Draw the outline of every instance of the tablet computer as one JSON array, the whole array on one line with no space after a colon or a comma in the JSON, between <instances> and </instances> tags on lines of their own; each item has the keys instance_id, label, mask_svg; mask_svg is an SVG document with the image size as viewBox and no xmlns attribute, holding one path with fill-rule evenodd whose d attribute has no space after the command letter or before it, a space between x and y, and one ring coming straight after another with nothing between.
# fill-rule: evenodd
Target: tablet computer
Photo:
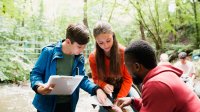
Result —
<instances>
[{"instance_id":1,"label":"tablet computer","mask_svg":"<svg viewBox=\"0 0 200 112\"><path fill-rule=\"evenodd\" d=\"M75 76L69 76L57 75L54 75L50 76L50 77L46 85L48 86L54 84L52 85L56 85L55 86L51 92L50 91L49 95L71 95L75 90L80 83L84 76L77 75Z\"/></svg>"}]
</instances>

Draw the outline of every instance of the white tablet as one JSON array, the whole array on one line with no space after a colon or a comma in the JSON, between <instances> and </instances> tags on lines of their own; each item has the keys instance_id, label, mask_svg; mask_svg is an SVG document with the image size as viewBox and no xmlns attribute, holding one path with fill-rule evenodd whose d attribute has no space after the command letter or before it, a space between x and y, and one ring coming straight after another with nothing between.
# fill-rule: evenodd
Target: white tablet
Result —
<instances>
[{"instance_id":1,"label":"white tablet","mask_svg":"<svg viewBox=\"0 0 200 112\"><path fill-rule=\"evenodd\" d=\"M71 95L75 90L83 78L84 76L77 75L75 76L67 76L57 75L53 75L52 77L51 75L46 85L49 86L47 85L55 84L55 86L51 92L50 91L49 95Z\"/></svg>"}]
</instances>

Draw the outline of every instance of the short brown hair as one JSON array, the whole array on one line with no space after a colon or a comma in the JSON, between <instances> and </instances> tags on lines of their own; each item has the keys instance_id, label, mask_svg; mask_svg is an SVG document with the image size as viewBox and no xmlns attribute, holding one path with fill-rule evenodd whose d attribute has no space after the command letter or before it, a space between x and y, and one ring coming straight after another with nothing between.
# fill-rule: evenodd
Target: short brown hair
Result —
<instances>
[{"instance_id":1,"label":"short brown hair","mask_svg":"<svg viewBox=\"0 0 200 112\"><path fill-rule=\"evenodd\" d=\"M68 37L72 43L75 42L76 42L81 45L87 44L89 41L89 32L86 26L82 24L70 24L66 30L66 40Z\"/></svg>"}]
</instances>

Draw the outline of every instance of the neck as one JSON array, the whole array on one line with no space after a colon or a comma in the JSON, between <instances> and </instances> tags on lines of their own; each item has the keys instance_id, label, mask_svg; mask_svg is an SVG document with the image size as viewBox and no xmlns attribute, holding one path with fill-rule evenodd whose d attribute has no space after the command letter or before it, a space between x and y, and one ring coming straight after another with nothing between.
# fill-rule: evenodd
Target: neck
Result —
<instances>
[{"instance_id":1,"label":"neck","mask_svg":"<svg viewBox=\"0 0 200 112\"><path fill-rule=\"evenodd\" d=\"M71 55L72 53L70 47L70 46L65 40L62 44L62 51L64 54Z\"/></svg>"},{"instance_id":2,"label":"neck","mask_svg":"<svg viewBox=\"0 0 200 112\"><path fill-rule=\"evenodd\" d=\"M145 68L145 70L144 68L141 74L142 74L142 78L144 81L144 79L150 70Z\"/></svg>"},{"instance_id":3,"label":"neck","mask_svg":"<svg viewBox=\"0 0 200 112\"><path fill-rule=\"evenodd\" d=\"M104 52L104 54L108 57L110 57L110 52Z\"/></svg>"}]
</instances>

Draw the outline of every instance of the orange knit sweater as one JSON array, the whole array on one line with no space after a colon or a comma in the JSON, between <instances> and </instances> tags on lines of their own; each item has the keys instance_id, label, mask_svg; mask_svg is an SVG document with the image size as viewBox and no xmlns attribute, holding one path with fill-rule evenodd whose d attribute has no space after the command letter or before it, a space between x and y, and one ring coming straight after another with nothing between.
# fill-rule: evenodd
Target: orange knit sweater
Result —
<instances>
[{"instance_id":1,"label":"orange knit sweater","mask_svg":"<svg viewBox=\"0 0 200 112\"><path fill-rule=\"evenodd\" d=\"M126 97L128 94L130 90L132 84L132 80L131 76L128 72L125 66L124 61L124 52L125 48L122 46L119 47L120 50L121 60L122 58L120 67L121 71L123 80L121 87L121 88L117 96L117 98L119 98ZM89 60L90 66L92 73L92 77L94 81L94 83L98 85L102 88L104 88L104 87L107 83L105 81L98 79L97 68L95 58L95 51L93 51L89 56ZM107 74L111 73L110 72L109 69L110 71L110 60L109 58L105 58L105 64L106 68L107 72L106 70L106 77L110 77Z\"/></svg>"}]
</instances>

